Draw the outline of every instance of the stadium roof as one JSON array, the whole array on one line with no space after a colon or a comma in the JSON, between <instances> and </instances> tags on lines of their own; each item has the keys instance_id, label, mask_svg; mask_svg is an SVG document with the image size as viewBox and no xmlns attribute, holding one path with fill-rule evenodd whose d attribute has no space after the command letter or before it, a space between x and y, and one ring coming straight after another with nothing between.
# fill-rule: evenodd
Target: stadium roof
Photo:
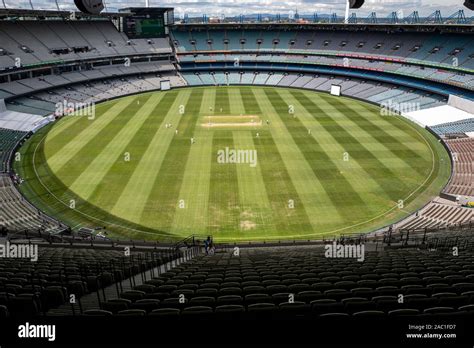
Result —
<instances>
[{"instance_id":1,"label":"stadium roof","mask_svg":"<svg viewBox=\"0 0 474 348\"><path fill-rule=\"evenodd\" d=\"M2 8L0 8L0 18L13 18L20 17L43 18L69 18L73 13L76 18L101 18L120 17L127 16L128 13L124 12L103 12L98 15L91 15L85 14L81 12L75 11L44 10L38 9L39 10L28 9Z\"/></svg>"}]
</instances>

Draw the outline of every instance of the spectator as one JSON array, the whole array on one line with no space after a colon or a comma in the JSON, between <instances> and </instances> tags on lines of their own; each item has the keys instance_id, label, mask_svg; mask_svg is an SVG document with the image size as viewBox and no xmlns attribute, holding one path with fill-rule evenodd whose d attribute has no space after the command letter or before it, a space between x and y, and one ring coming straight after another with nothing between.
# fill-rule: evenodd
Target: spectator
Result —
<instances>
[{"instance_id":1,"label":"spectator","mask_svg":"<svg viewBox=\"0 0 474 348\"><path fill-rule=\"evenodd\" d=\"M210 241L210 236L208 236L206 240L204 242L205 252L207 256L208 254L209 247Z\"/></svg>"}]
</instances>

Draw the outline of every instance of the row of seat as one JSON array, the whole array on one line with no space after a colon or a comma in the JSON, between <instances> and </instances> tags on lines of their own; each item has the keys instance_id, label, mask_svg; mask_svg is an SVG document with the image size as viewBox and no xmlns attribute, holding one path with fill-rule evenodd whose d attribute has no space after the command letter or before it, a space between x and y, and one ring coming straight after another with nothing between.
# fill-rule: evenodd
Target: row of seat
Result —
<instances>
[{"instance_id":1,"label":"row of seat","mask_svg":"<svg viewBox=\"0 0 474 348\"><path fill-rule=\"evenodd\" d=\"M90 248L40 247L38 260L33 262L29 259L17 258L0 258L0 305L6 306L11 316L18 317L33 317L45 314L50 310L68 302L72 294L78 302L83 296L93 293L131 277L164 264L179 256L179 253L170 253L158 250L153 252L134 252L129 256L124 256L123 250L101 250Z\"/></svg>"},{"instance_id":2,"label":"row of seat","mask_svg":"<svg viewBox=\"0 0 474 348\"><path fill-rule=\"evenodd\" d=\"M9 169L9 164L10 156L11 152L22 139L26 134L26 132L18 131L4 128L0 128L0 173L7 172Z\"/></svg>"},{"instance_id":3,"label":"row of seat","mask_svg":"<svg viewBox=\"0 0 474 348\"><path fill-rule=\"evenodd\" d=\"M201 319L217 317L224 317L229 319L244 318L269 317L286 319L295 318L316 318L325 319L329 317L377 317L424 316L443 315L447 317L453 315L470 317L474 317L474 305L468 305L457 308L449 307L431 307L421 311L414 308L402 308L385 311L374 309L369 309L348 313L344 311L344 307L333 304L314 304L312 307L300 302L288 303L283 303L278 306L272 303L259 303L248 305L247 307L240 305L224 305L218 306L214 309L207 306L193 306L187 307L181 310L177 308L162 308L154 309L149 312L145 309L138 308L141 307L153 308L153 302L143 302L130 309L122 310L115 313L118 316L143 316L164 318L168 319L175 318L197 317ZM84 316L110 316L114 315L112 311L96 309L84 311Z\"/></svg>"}]
</instances>

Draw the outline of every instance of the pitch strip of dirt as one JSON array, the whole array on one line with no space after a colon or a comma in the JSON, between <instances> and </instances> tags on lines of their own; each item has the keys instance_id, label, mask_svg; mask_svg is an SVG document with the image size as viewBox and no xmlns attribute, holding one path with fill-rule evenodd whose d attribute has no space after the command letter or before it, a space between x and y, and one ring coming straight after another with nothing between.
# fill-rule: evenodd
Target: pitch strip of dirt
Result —
<instances>
[{"instance_id":1,"label":"pitch strip of dirt","mask_svg":"<svg viewBox=\"0 0 474 348\"><path fill-rule=\"evenodd\" d=\"M205 122L201 124L202 127L207 128L219 128L230 127L245 128L252 127L261 126L263 123L259 116L255 115L243 115L239 116L233 115L224 116L220 115L215 115L211 116L204 116L204 120Z\"/></svg>"}]
</instances>

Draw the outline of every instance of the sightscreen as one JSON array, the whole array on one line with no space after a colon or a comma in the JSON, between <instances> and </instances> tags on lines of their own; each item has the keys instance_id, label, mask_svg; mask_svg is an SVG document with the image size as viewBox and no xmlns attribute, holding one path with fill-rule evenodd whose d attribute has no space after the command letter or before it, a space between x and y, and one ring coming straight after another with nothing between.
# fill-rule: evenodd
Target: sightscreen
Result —
<instances>
[{"instance_id":1,"label":"sightscreen","mask_svg":"<svg viewBox=\"0 0 474 348\"><path fill-rule=\"evenodd\" d=\"M168 80L164 80L166 81L161 81L161 87L160 85L161 90L168 90L172 87L170 87L170 81Z\"/></svg>"},{"instance_id":2,"label":"sightscreen","mask_svg":"<svg viewBox=\"0 0 474 348\"><path fill-rule=\"evenodd\" d=\"M331 92L330 92L331 94L336 96L340 96L341 92L341 86L337 85L331 85Z\"/></svg>"}]
</instances>

